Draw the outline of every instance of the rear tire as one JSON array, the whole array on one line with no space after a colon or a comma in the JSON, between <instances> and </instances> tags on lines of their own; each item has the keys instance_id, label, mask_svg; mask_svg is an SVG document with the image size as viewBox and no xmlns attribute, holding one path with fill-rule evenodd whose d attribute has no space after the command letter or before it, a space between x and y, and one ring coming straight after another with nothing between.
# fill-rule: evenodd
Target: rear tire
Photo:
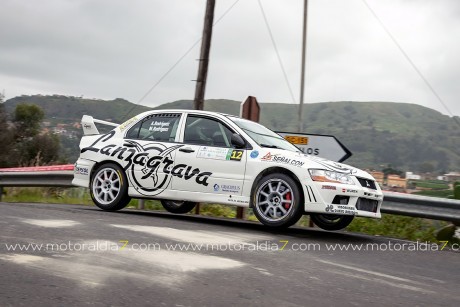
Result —
<instances>
[{"instance_id":1,"label":"rear tire","mask_svg":"<svg viewBox=\"0 0 460 307\"><path fill-rule=\"evenodd\" d=\"M304 209L301 194L295 181L290 177L281 173L273 173L264 177L258 182L254 191L253 200L253 211L255 215L261 223L267 226L275 228L286 228L296 223L301 218Z\"/></svg>"},{"instance_id":2,"label":"rear tire","mask_svg":"<svg viewBox=\"0 0 460 307\"><path fill-rule=\"evenodd\" d=\"M100 208L106 211L114 211L122 209L129 203L131 199L128 195L128 184L126 176L122 168L116 164L110 163L106 163L97 168L91 177L90 190L91 197L94 203Z\"/></svg>"},{"instance_id":3,"label":"rear tire","mask_svg":"<svg viewBox=\"0 0 460 307\"><path fill-rule=\"evenodd\" d=\"M169 212L177 214L184 214L189 212L194 209L197 203L193 202L183 201L163 200L161 200L161 203L164 208Z\"/></svg>"},{"instance_id":4,"label":"rear tire","mask_svg":"<svg viewBox=\"0 0 460 307\"><path fill-rule=\"evenodd\" d=\"M355 216L349 215L343 215L321 214L310 214L310 217L314 224L323 229L332 231L335 230L340 230L346 227L353 221L354 217Z\"/></svg>"}]
</instances>

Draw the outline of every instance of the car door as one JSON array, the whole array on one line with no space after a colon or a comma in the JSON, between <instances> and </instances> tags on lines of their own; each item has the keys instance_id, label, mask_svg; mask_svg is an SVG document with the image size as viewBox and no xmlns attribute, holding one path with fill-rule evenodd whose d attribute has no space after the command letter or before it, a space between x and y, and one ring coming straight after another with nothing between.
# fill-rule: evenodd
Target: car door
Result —
<instances>
[{"instance_id":1,"label":"car door","mask_svg":"<svg viewBox=\"0 0 460 307\"><path fill-rule=\"evenodd\" d=\"M172 185L173 190L231 195L241 195L243 188L247 157L247 150L233 148L231 144L231 136L235 132L223 122L217 118L207 116L188 114L186 120L183 138L183 146L176 151L175 163L175 167L177 175L174 175Z\"/></svg>"},{"instance_id":2,"label":"car door","mask_svg":"<svg viewBox=\"0 0 460 307\"><path fill-rule=\"evenodd\" d=\"M160 194L167 189L171 187L171 181L172 177L171 172L174 166L176 150L183 145L176 143L176 135L179 126L182 113L160 113L148 115L144 118L126 132L123 146L124 150L124 167L131 185L140 195L149 196L155 196Z\"/></svg>"}]
</instances>

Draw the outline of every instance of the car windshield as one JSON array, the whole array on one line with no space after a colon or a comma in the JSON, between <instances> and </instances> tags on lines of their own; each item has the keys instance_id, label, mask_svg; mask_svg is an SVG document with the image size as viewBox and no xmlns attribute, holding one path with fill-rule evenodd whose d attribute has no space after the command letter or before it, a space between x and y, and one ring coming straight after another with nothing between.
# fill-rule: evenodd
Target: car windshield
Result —
<instances>
[{"instance_id":1,"label":"car windshield","mask_svg":"<svg viewBox=\"0 0 460 307\"><path fill-rule=\"evenodd\" d=\"M258 145L262 147L282 149L295 152L300 152L300 150L295 146L287 141L279 135L264 126L252 121L247 120L232 116L227 117L233 121L236 125L246 132Z\"/></svg>"}]
</instances>

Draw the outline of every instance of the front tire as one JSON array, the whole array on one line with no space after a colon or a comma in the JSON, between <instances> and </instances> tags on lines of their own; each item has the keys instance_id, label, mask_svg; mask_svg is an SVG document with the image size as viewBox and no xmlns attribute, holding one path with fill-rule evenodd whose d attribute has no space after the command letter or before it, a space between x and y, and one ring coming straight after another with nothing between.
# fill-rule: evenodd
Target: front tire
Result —
<instances>
[{"instance_id":1,"label":"front tire","mask_svg":"<svg viewBox=\"0 0 460 307\"><path fill-rule=\"evenodd\" d=\"M301 194L295 181L290 177L284 174L278 173L273 173L262 178L257 184L253 197L253 210L255 215L262 224L276 228L286 228L296 223L301 217L303 213L303 204Z\"/></svg>"},{"instance_id":2,"label":"front tire","mask_svg":"<svg viewBox=\"0 0 460 307\"><path fill-rule=\"evenodd\" d=\"M340 230L346 227L353 221L354 217L355 216L349 215L343 215L321 214L311 214L310 217L314 224L323 229L332 231L335 230Z\"/></svg>"},{"instance_id":3,"label":"front tire","mask_svg":"<svg viewBox=\"0 0 460 307\"><path fill-rule=\"evenodd\" d=\"M161 203L164 208L169 212L177 214L184 214L189 212L194 209L197 203L193 202L183 201L163 200L161 200Z\"/></svg>"},{"instance_id":4,"label":"front tire","mask_svg":"<svg viewBox=\"0 0 460 307\"><path fill-rule=\"evenodd\" d=\"M128 195L128 185L126 176L122 168L115 164L111 163L106 163L97 168L91 179L90 190L91 197L94 203L100 208L106 211L114 211L122 209L129 203L131 199Z\"/></svg>"}]
</instances>

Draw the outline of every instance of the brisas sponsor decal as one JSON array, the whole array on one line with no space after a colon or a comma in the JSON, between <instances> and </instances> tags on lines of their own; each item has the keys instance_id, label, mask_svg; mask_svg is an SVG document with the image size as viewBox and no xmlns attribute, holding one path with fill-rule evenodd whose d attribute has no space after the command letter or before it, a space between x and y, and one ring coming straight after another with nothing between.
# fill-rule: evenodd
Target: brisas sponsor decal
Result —
<instances>
[{"instance_id":1,"label":"brisas sponsor decal","mask_svg":"<svg viewBox=\"0 0 460 307\"><path fill-rule=\"evenodd\" d=\"M74 169L74 173L77 175L88 175L89 173L89 169L87 167L83 167L76 165L75 165Z\"/></svg>"},{"instance_id":2,"label":"brisas sponsor decal","mask_svg":"<svg viewBox=\"0 0 460 307\"><path fill-rule=\"evenodd\" d=\"M74 169L74 173L77 174L84 175L88 175L89 173L89 169L85 167L80 167L77 165L75 165Z\"/></svg>"},{"instance_id":3,"label":"brisas sponsor decal","mask_svg":"<svg viewBox=\"0 0 460 307\"><path fill-rule=\"evenodd\" d=\"M203 172L198 168L184 164L177 164L173 166L174 162L171 153L184 145L176 145L168 148L164 144L158 143L150 143L143 145L137 142L130 140L125 141L124 146L118 146L114 144L109 144L101 148L97 144L106 142L113 136L114 131L102 136L91 145L81 150L81 152L92 151L104 155L109 156L121 161L127 174L129 179L136 190L143 195L152 196L159 194L164 191L169 184L173 176L187 180L194 178L196 183L201 185L208 186L208 179L212 172Z\"/></svg>"},{"instance_id":4,"label":"brisas sponsor decal","mask_svg":"<svg viewBox=\"0 0 460 307\"><path fill-rule=\"evenodd\" d=\"M331 190L336 190L336 186L328 185L324 185L323 184L322 189Z\"/></svg>"}]
</instances>

